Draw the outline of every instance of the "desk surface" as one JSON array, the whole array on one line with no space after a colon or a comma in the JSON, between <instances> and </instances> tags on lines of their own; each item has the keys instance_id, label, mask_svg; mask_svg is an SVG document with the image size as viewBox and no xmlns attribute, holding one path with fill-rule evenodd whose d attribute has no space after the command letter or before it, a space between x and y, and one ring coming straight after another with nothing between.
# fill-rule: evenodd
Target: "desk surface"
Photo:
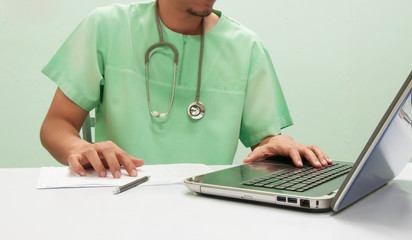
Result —
<instances>
[{"instance_id":1,"label":"desk surface","mask_svg":"<svg viewBox=\"0 0 412 240\"><path fill-rule=\"evenodd\" d=\"M113 188L37 190L36 187L40 172L40 168L18 169L0 169L0 184L2 191L0 199L0 225L2 239L147 239L259 239L264 237L275 239L286 237L290 239L349 239L355 236L365 239L409 239L412 234L412 164L410 163L397 179L345 210L337 214L331 212L319 213L306 212L248 202L208 197L192 193L181 184L161 186L141 186L117 195L112 194Z\"/></svg>"}]
</instances>

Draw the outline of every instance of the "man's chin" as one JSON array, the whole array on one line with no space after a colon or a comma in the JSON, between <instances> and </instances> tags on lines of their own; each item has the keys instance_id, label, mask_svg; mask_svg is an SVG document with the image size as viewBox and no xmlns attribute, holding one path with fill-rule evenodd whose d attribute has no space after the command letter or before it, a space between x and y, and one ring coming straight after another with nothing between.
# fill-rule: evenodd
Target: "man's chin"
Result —
<instances>
[{"instance_id":1,"label":"man's chin","mask_svg":"<svg viewBox=\"0 0 412 240\"><path fill-rule=\"evenodd\" d=\"M212 10L196 11L192 10L194 9L189 8L187 11L187 13L192 14L190 15L201 17L205 17L209 16L212 12Z\"/></svg>"}]
</instances>

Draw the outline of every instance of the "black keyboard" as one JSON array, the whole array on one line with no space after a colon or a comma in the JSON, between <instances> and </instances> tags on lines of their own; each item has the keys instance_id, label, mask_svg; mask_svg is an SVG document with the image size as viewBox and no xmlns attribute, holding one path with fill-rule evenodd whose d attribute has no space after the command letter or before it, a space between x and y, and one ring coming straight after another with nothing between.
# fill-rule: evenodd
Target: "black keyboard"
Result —
<instances>
[{"instance_id":1,"label":"black keyboard","mask_svg":"<svg viewBox=\"0 0 412 240\"><path fill-rule=\"evenodd\" d=\"M327 167L319 168L315 168L311 166L305 166L301 168L294 168L282 170L267 175L241 183L244 185L290 191L303 192L339 177L344 175L348 173L353 166L341 163L335 163Z\"/></svg>"}]
</instances>

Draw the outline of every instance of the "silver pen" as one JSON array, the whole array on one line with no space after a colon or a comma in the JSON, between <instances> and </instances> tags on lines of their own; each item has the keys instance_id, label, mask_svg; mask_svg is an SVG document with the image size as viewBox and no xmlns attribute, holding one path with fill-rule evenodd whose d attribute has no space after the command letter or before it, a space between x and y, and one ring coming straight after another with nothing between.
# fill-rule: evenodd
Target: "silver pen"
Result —
<instances>
[{"instance_id":1,"label":"silver pen","mask_svg":"<svg viewBox=\"0 0 412 240\"><path fill-rule=\"evenodd\" d=\"M113 194L118 194L132 188L137 186L149 180L150 176L145 176L143 177L138 179L124 185L120 186L115 189L114 188Z\"/></svg>"}]
</instances>

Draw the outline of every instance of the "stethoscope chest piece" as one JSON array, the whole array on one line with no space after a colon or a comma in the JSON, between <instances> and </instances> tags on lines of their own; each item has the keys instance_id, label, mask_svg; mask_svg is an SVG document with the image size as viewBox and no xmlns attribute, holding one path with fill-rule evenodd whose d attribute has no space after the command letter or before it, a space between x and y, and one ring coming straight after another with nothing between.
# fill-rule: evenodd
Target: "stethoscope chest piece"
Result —
<instances>
[{"instance_id":1,"label":"stethoscope chest piece","mask_svg":"<svg viewBox=\"0 0 412 240\"><path fill-rule=\"evenodd\" d=\"M188 107L187 112L190 118L197 120L203 118L203 117L205 113L205 109L204 105L200 102L192 102Z\"/></svg>"}]
</instances>

